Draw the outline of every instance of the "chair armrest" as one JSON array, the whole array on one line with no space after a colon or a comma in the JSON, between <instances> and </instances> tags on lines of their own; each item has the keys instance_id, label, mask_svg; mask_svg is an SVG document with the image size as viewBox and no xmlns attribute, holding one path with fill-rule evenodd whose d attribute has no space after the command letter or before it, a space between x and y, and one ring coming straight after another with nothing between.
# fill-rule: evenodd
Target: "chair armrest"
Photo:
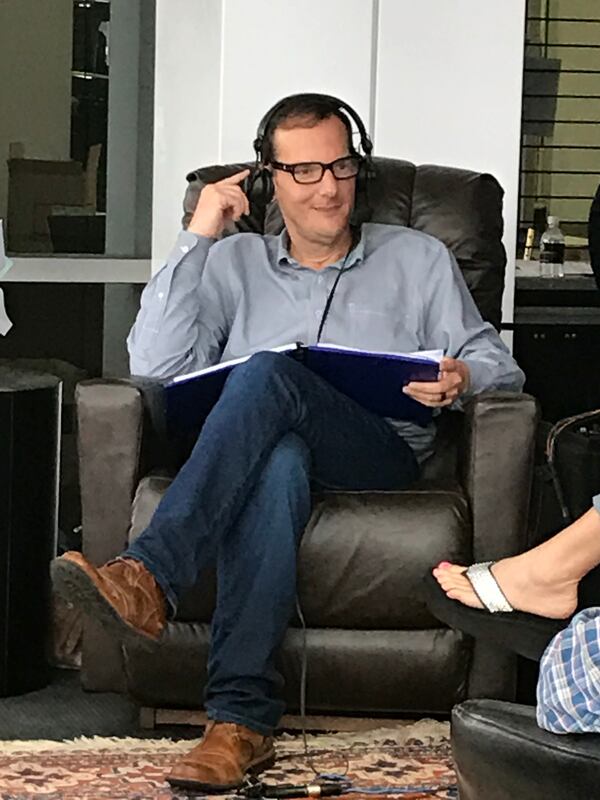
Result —
<instances>
[{"instance_id":1,"label":"chair armrest","mask_svg":"<svg viewBox=\"0 0 600 800\"><path fill-rule=\"evenodd\" d=\"M80 383L76 390L82 519L82 550L93 563L101 564L119 554L127 545L132 501L139 477L159 459L154 457L155 439L151 418L161 415L153 413L159 382L135 377L129 380L91 380ZM126 691L126 685L120 644L104 631L97 621L86 619L84 631L81 679L84 688L94 691Z\"/></svg>"},{"instance_id":2,"label":"chair armrest","mask_svg":"<svg viewBox=\"0 0 600 800\"><path fill-rule=\"evenodd\" d=\"M536 400L531 395L506 392L491 392L478 395L466 404L464 437L459 446L459 468L463 485L471 506L473 526L473 555L476 560L499 558L522 550L527 541L527 525L534 460L534 446L538 412Z\"/></svg>"},{"instance_id":3,"label":"chair armrest","mask_svg":"<svg viewBox=\"0 0 600 800\"><path fill-rule=\"evenodd\" d=\"M526 548L528 515L534 460L534 444L538 413L537 403L532 396L505 392L492 392L478 395L465 405L464 434L459 444L459 470L464 488L471 505L473 537L472 548L474 561L492 560L521 551ZM517 681L516 657L490 642L475 639L466 695L471 698L486 697L514 700Z\"/></svg>"},{"instance_id":4,"label":"chair armrest","mask_svg":"<svg viewBox=\"0 0 600 800\"><path fill-rule=\"evenodd\" d=\"M80 383L76 390L76 401L82 513L82 544L84 554L94 563L101 564L120 553L126 547L131 511L131 504L141 469L142 446L147 419L144 395L148 382L144 380L91 380Z\"/></svg>"}]
</instances>

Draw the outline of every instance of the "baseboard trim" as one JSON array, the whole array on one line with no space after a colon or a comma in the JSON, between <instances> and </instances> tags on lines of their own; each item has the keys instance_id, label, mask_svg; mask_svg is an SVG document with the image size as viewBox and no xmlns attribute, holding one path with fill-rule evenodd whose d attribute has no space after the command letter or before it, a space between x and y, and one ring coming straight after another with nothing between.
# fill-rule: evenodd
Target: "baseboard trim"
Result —
<instances>
[{"instance_id":1,"label":"baseboard trim","mask_svg":"<svg viewBox=\"0 0 600 800\"><path fill-rule=\"evenodd\" d=\"M405 719L385 717L358 717L323 715L308 715L304 718L298 715L283 715L279 728L291 730L329 731L365 731L380 728L398 727L414 724L414 719ZM177 725L204 726L207 721L206 712L199 710L169 709L141 707L139 719L141 728L149 730L161 725Z\"/></svg>"}]
</instances>

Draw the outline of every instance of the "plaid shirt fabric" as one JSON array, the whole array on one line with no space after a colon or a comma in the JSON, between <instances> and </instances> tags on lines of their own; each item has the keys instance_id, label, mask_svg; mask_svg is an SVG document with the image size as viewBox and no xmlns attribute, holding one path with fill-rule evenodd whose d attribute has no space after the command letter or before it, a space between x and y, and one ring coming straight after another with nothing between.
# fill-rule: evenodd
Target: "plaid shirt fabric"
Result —
<instances>
[{"instance_id":1,"label":"plaid shirt fabric","mask_svg":"<svg viewBox=\"0 0 600 800\"><path fill-rule=\"evenodd\" d=\"M555 733L600 732L600 607L592 607L579 612L567 627L552 639L541 659L537 691L537 720L540 727ZM593 506L600 514L600 494L593 498Z\"/></svg>"},{"instance_id":2,"label":"plaid shirt fabric","mask_svg":"<svg viewBox=\"0 0 600 800\"><path fill-rule=\"evenodd\" d=\"M554 733L569 733L600 732L600 607L592 607L579 612L567 627L552 639L541 659L537 691L537 722L540 727Z\"/></svg>"}]
</instances>

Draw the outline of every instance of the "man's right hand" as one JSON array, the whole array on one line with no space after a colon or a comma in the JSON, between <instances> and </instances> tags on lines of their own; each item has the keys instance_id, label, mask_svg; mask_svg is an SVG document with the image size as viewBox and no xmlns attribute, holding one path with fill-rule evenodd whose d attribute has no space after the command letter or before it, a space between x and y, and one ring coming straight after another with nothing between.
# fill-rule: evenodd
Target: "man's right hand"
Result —
<instances>
[{"instance_id":1,"label":"man's right hand","mask_svg":"<svg viewBox=\"0 0 600 800\"><path fill-rule=\"evenodd\" d=\"M215 183L205 185L201 191L193 216L188 228L192 232L199 235L218 239L225 225L229 220L238 221L242 215L250 214L250 209L248 199L239 185L250 173L249 168Z\"/></svg>"}]
</instances>

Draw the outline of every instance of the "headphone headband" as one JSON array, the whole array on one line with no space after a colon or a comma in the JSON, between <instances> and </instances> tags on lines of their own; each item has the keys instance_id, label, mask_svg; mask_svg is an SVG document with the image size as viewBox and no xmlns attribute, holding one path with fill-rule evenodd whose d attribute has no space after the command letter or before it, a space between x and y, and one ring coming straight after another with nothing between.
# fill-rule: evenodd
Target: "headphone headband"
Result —
<instances>
[{"instance_id":1,"label":"headphone headband","mask_svg":"<svg viewBox=\"0 0 600 800\"><path fill-rule=\"evenodd\" d=\"M265 136L273 118L281 108L291 100L302 98L307 101L318 101L330 103L332 112L342 110L355 123L359 133L361 147L365 156L369 159L373 149L373 145L362 120L355 110L347 103L331 95L316 93L299 93L284 97L279 101L264 115L259 124L253 146L257 156L257 160L262 163L263 159L263 151Z\"/></svg>"}]
</instances>

